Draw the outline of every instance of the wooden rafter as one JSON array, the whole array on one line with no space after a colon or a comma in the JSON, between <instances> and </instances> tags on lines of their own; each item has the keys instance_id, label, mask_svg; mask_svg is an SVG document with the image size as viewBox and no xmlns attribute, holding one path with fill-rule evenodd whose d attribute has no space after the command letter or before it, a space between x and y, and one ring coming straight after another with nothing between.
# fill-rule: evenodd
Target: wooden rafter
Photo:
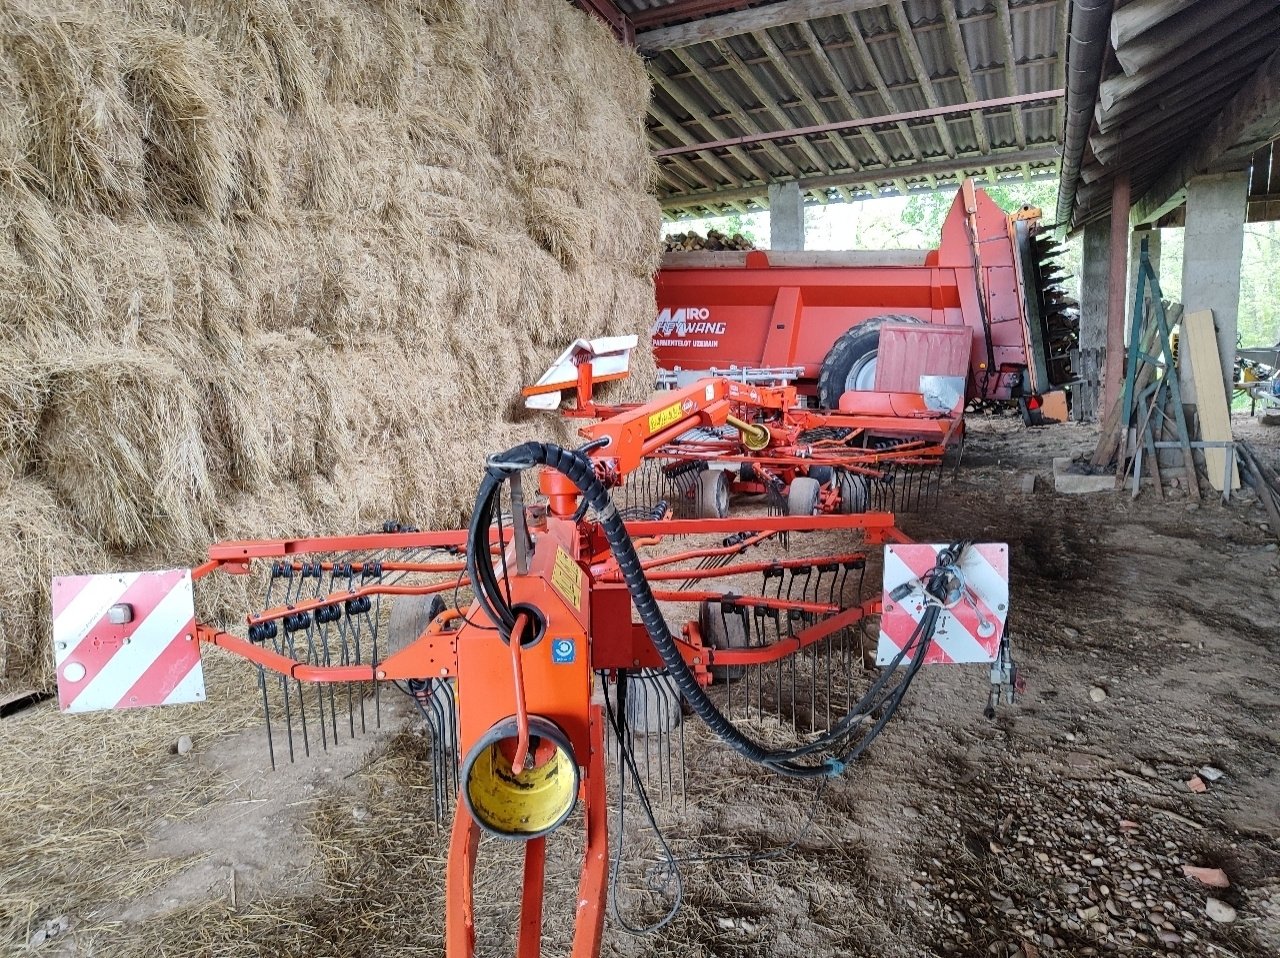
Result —
<instances>
[{"instance_id":1,"label":"wooden rafter","mask_svg":"<svg viewBox=\"0 0 1280 958\"><path fill-rule=\"evenodd\" d=\"M1003 69L1007 95L1012 96L1021 92L1017 74L1017 65L1013 38L1012 17L1008 0L996 0L996 10L998 29L1004 41L1004 58ZM1013 106L1012 114L1016 140L1018 147L1025 147L1027 143L1025 120L1020 106Z\"/></svg>"},{"instance_id":2,"label":"wooden rafter","mask_svg":"<svg viewBox=\"0 0 1280 958\"><path fill-rule=\"evenodd\" d=\"M1059 148L1051 143L1022 150L1013 148L1000 152L989 158L941 158L895 170L877 170L867 169L815 177L803 177L799 180L802 191L811 192L835 188L842 185L848 187L865 185L891 179L895 173L936 177L982 170L988 165L1016 168L1022 164L1046 164L1056 162ZM748 200L756 198L759 187L748 187L739 190L721 191L716 193L673 195L659 199L664 208L697 207L709 202L721 204L737 200Z\"/></svg>"},{"instance_id":3,"label":"wooden rafter","mask_svg":"<svg viewBox=\"0 0 1280 958\"><path fill-rule=\"evenodd\" d=\"M871 81L883 103L885 112L890 113L899 111L899 107L888 89L857 23L845 16L842 21L853 42L854 54L865 76ZM918 163L924 161L924 155L908 124L904 121L896 125L914 159ZM931 187L936 186L936 180L929 179Z\"/></svg>"},{"instance_id":4,"label":"wooden rafter","mask_svg":"<svg viewBox=\"0 0 1280 958\"><path fill-rule=\"evenodd\" d=\"M686 95L675 83L659 75L654 75L654 81L697 122L713 135L724 136L725 129L721 124L711 118L691 97ZM773 179L773 174L765 170L755 162L746 151L740 148L728 149L728 154L740 163L757 178L766 183ZM792 166L783 156L774 151L770 155L778 165L778 169L787 170Z\"/></svg>"},{"instance_id":5,"label":"wooden rafter","mask_svg":"<svg viewBox=\"0 0 1280 958\"><path fill-rule=\"evenodd\" d=\"M763 49L773 57L773 62L785 81L789 84L815 123L823 123L832 119L821 107L807 89L805 84L794 71L772 38L766 32L752 35ZM848 169L859 169L862 165L840 133L833 133L827 137L844 160Z\"/></svg>"},{"instance_id":6,"label":"wooden rafter","mask_svg":"<svg viewBox=\"0 0 1280 958\"><path fill-rule=\"evenodd\" d=\"M694 142L694 136L676 118L657 103L650 103L650 114L677 138L686 143ZM727 181L732 183L740 179L740 175L729 168L720 160L712 154L704 154L700 156L704 163Z\"/></svg>"},{"instance_id":7,"label":"wooden rafter","mask_svg":"<svg viewBox=\"0 0 1280 958\"><path fill-rule=\"evenodd\" d=\"M687 23L640 32L636 38L637 47L646 53L681 48L813 19L867 9L882 5L887 0L779 0L765 6L707 17Z\"/></svg>"},{"instance_id":8,"label":"wooden rafter","mask_svg":"<svg viewBox=\"0 0 1280 958\"><path fill-rule=\"evenodd\" d=\"M804 42L809 45L819 71L830 86L851 119L862 119L864 115L848 91L844 82L839 76L824 46L814 32L810 23L800 24L799 31ZM862 133L863 139L881 164L886 167L895 166L895 161L885 148L879 137L873 131L864 129ZM894 181L896 188L904 195L907 191L906 181L900 178Z\"/></svg>"},{"instance_id":9,"label":"wooden rafter","mask_svg":"<svg viewBox=\"0 0 1280 958\"><path fill-rule=\"evenodd\" d=\"M775 122L784 128L791 125L791 120L773 101L771 96L756 79L750 68L743 64L740 57L727 42L714 42L711 46L724 61L730 65L734 76L741 81L766 109ZM805 154L818 172L832 172L831 168L810 142L801 139L796 141L796 146ZM755 127L757 132L765 132L765 128L748 116L747 121ZM728 89L722 87L726 96L733 102L737 102Z\"/></svg>"},{"instance_id":10,"label":"wooden rafter","mask_svg":"<svg viewBox=\"0 0 1280 958\"><path fill-rule=\"evenodd\" d=\"M676 57L702 86L711 100L724 103L734 103L725 86L686 51L674 50L671 54ZM790 171L796 168L796 162L776 144L766 144L765 149L773 159L779 170ZM759 126L750 121L751 117L738 113L735 117L737 125L744 130L758 130ZM776 174L765 178L767 182L777 178Z\"/></svg>"},{"instance_id":11,"label":"wooden rafter","mask_svg":"<svg viewBox=\"0 0 1280 958\"><path fill-rule=\"evenodd\" d=\"M918 79L923 96L930 107L937 107L941 104L926 67L911 25L907 19L903 3L890 3L889 10L898 32L899 41ZM947 153L951 157L957 157L958 151L943 117L934 117L934 123Z\"/></svg>"},{"instance_id":12,"label":"wooden rafter","mask_svg":"<svg viewBox=\"0 0 1280 958\"><path fill-rule=\"evenodd\" d=\"M951 46L951 52L957 66L961 84L967 101L972 102L979 99L962 33L958 22L953 0L941 0L941 6L946 23ZM969 114L980 151L985 155L991 153L991 143L984 114L978 110L972 110Z\"/></svg>"}]
</instances>

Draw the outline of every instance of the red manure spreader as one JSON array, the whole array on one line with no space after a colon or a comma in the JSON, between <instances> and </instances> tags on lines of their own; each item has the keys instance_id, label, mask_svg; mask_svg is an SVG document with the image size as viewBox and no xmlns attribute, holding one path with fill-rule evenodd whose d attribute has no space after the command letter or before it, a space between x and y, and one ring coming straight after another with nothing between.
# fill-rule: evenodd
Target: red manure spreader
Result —
<instances>
[{"instance_id":1,"label":"red manure spreader","mask_svg":"<svg viewBox=\"0 0 1280 958\"><path fill-rule=\"evenodd\" d=\"M965 181L946 219L938 249L841 253L799 253L749 252L668 254L657 280L658 316L652 332L658 366L672 376L722 375L763 382L787 379L822 409L836 410L847 391L919 392L915 375L963 376L967 399L1031 399L1069 382L1078 324L1077 306L1060 286L1053 239L1040 235L1040 210L1029 206L1007 215L980 189Z\"/></svg>"}]
</instances>

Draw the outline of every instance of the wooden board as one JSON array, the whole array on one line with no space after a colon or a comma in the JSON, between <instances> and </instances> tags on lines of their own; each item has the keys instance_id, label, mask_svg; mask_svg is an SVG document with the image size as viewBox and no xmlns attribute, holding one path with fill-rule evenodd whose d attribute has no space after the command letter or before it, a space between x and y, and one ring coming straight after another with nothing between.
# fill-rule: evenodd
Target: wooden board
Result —
<instances>
[{"instance_id":1,"label":"wooden board","mask_svg":"<svg viewBox=\"0 0 1280 958\"><path fill-rule=\"evenodd\" d=\"M1058 423L1065 423L1070 419L1066 394L1062 389L1043 394L1042 398L1041 415L1047 421Z\"/></svg>"},{"instance_id":2,"label":"wooden board","mask_svg":"<svg viewBox=\"0 0 1280 958\"><path fill-rule=\"evenodd\" d=\"M1231 441L1233 438L1212 311L1202 310L1187 315L1183 320L1183 334L1195 385L1201 437L1205 441ZM1222 491L1226 472L1227 448L1206 448L1204 452L1209 481L1215 490ZM1238 467L1232 462L1231 489L1237 489L1240 485Z\"/></svg>"}]
</instances>

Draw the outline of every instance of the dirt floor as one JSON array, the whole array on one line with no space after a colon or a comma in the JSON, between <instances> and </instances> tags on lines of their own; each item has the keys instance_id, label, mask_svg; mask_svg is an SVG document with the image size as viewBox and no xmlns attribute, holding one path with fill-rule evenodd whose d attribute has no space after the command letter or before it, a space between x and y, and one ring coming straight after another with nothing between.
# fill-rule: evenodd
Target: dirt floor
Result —
<instances>
[{"instance_id":1,"label":"dirt floor","mask_svg":"<svg viewBox=\"0 0 1280 958\"><path fill-rule=\"evenodd\" d=\"M1053 492L1049 459L1092 448L1093 431L1071 425L1026 431L1016 419L973 419L963 465L930 514L902 518L904 531L926 542L960 537L1009 543L1012 562L1011 628L1027 690L1018 703L984 719L988 676L981 666L924 669L901 710L862 761L820 789L767 776L686 723L685 798L657 802L656 817L680 862L683 905L663 928L641 937L624 930L662 918L676 886L634 801L628 803L615 912L606 920L604 955L710 956L1153 955L1255 956L1280 954L1280 650L1275 628L1280 557L1254 498L1190 503L1182 490L1061 497ZM446 832L434 823L426 741L399 693L383 693L381 730L369 710L366 733L273 773L267 761L251 674L217 654L208 658L210 705L90 716L60 716L49 702L0 721L0 946L47 955L440 955ZM511 925L518 873L513 845L486 840L478 874L482 951ZM550 954L564 953L575 889L578 822L572 821L552 839L545 942ZM1240 421L1237 428L1274 459L1280 433ZM1183 874L1184 865L1224 870L1230 886L1215 889ZM191 752L173 750L181 735L192 737Z\"/></svg>"}]
</instances>

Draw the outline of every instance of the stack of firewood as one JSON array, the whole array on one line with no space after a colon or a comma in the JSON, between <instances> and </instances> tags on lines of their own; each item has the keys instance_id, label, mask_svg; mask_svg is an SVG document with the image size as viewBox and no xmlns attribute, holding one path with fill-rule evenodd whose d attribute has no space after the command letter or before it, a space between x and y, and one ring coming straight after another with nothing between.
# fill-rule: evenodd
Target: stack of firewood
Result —
<instances>
[{"instance_id":1,"label":"stack of firewood","mask_svg":"<svg viewBox=\"0 0 1280 958\"><path fill-rule=\"evenodd\" d=\"M729 235L711 228L705 237L693 231L673 234L664 238L664 252L676 252L701 250L714 251L746 251L755 249L754 244L739 233Z\"/></svg>"}]
</instances>

